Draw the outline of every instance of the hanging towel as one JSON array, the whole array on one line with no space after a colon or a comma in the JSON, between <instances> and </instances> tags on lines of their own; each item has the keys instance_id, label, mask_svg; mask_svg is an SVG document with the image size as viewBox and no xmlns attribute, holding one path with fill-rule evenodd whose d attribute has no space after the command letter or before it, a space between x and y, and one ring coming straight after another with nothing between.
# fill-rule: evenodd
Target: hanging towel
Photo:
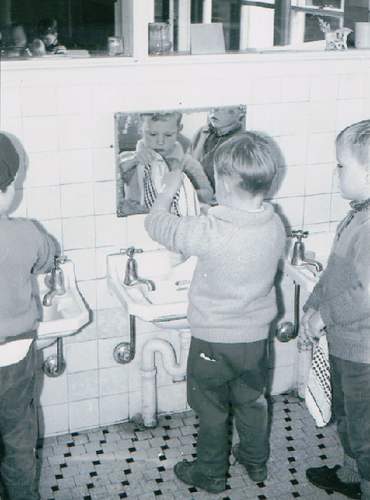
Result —
<instances>
[{"instance_id":1,"label":"hanging towel","mask_svg":"<svg viewBox=\"0 0 370 500\"><path fill-rule=\"evenodd\" d=\"M146 208L150 209L162 187L162 182L163 176L170 171L164 159L157 153L155 158L150 165L144 166L143 175L144 205L145 203ZM177 193L171 206L171 212L179 216L200 215L200 208L197 194L189 178L183 172L183 181L182 185Z\"/></svg>"},{"instance_id":2,"label":"hanging towel","mask_svg":"<svg viewBox=\"0 0 370 500\"><path fill-rule=\"evenodd\" d=\"M317 344L313 356L311 368L309 374L305 397L306 406L316 422L317 427L323 427L330 421L331 415L331 405L332 395L331 390L330 371L328 347L326 335L323 335Z\"/></svg>"}]
</instances>

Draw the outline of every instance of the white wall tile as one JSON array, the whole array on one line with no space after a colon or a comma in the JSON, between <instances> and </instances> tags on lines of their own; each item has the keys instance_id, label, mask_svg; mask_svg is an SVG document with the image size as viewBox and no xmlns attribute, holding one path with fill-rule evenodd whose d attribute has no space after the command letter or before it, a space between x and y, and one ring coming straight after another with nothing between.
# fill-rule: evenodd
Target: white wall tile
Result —
<instances>
[{"instance_id":1,"label":"white wall tile","mask_svg":"<svg viewBox=\"0 0 370 500\"><path fill-rule=\"evenodd\" d=\"M106 425L111 423L120 422L127 419L129 416L129 412L128 393L111 396L100 397L100 425Z\"/></svg>"},{"instance_id":2,"label":"white wall tile","mask_svg":"<svg viewBox=\"0 0 370 500\"><path fill-rule=\"evenodd\" d=\"M116 109L116 111L139 111L152 110L159 109L157 104L158 92L158 86L157 82L151 82L131 81L125 83L125 89L124 91L126 96L127 108L126 110L122 109Z\"/></svg>"},{"instance_id":3,"label":"white wall tile","mask_svg":"<svg viewBox=\"0 0 370 500\"><path fill-rule=\"evenodd\" d=\"M116 346L123 342L129 342L129 333L125 334L124 328L127 323L121 325L120 331L122 331L122 338L116 337L101 339L98 340L98 344L99 350L98 352L99 356L99 369L116 368L118 365L113 356L114 350ZM118 330L114 331L112 328L112 334L117 334Z\"/></svg>"},{"instance_id":4,"label":"white wall tile","mask_svg":"<svg viewBox=\"0 0 370 500\"><path fill-rule=\"evenodd\" d=\"M311 76L310 95L310 101L321 101L336 100L338 96L339 77L338 75L325 74L321 75L315 75Z\"/></svg>"},{"instance_id":5,"label":"white wall tile","mask_svg":"<svg viewBox=\"0 0 370 500\"><path fill-rule=\"evenodd\" d=\"M79 217L88 216L94 213L94 188L93 183L76 183L70 184L62 185L60 189L61 193L61 207L62 217L68 218L69 217Z\"/></svg>"},{"instance_id":6,"label":"white wall tile","mask_svg":"<svg viewBox=\"0 0 370 500\"><path fill-rule=\"evenodd\" d=\"M86 280L90 280L95 279L96 275L95 254L95 249L91 248L86 249L70 250L68 252L68 258L73 261L75 267L76 281Z\"/></svg>"},{"instance_id":7,"label":"white wall tile","mask_svg":"<svg viewBox=\"0 0 370 500\"><path fill-rule=\"evenodd\" d=\"M222 99L222 105L232 105L247 104L252 103L252 78L224 78L221 83Z\"/></svg>"},{"instance_id":8,"label":"white wall tile","mask_svg":"<svg viewBox=\"0 0 370 500\"><path fill-rule=\"evenodd\" d=\"M42 406L62 404L68 402L68 379L66 371L61 375L59 377L51 378L45 375L43 371L40 370L38 374L38 388L40 396L40 402ZM56 345L53 345L50 350L50 355L56 355Z\"/></svg>"},{"instance_id":9,"label":"white wall tile","mask_svg":"<svg viewBox=\"0 0 370 500\"><path fill-rule=\"evenodd\" d=\"M247 121L250 122L250 126L247 125L247 130L251 129L254 131L259 131L264 132L272 136L277 136L281 134L281 123L282 119L281 104L269 104L267 105L261 104L247 106Z\"/></svg>"},{"instance_id":10,"label":"white wall tile","mask_svg":"<svg viewBox=\"0 0 370 500\"><path fill-rule=\"evenodd\" d=\"M23 116L33 116L56 115L56 90L55 86L43 85L44 86L25 87L21 89L21 98L22 112Z\"/></svg>"},{"instance_id":11,"label":"white wall tile","mask_svg":"<svg viewBox=\"0 0 370 500\"><path fill-rule=\"evenodd\" d=\"M113 112L111 113L101 113L92 115L92 132L91 132L93 144L95 148L114 148L115 143L114 114Z\"/></svg>"},{"instance_id":12,"label":"white wall tile","mask_svg":"<svg viewBox=\"0 0 370 500\"><path fill-rule=\"evenodd\" d=\"M354 96L358 99L365 98L365 93L366 73L360 74L341 74L339 80L338 99L348 99L348 96Z\"/></svg>"},{"instance_id":13,"label":"white wall tile","mask_svg":"<svg viewBox=\"0 0 370 500\"><path fill-rule=\"evenodd\" d=\"M93 144L92 137L92 123L90 114L81 114L79 115L59 115L57 119L58 121L58 145L60 150L83 149L87 148L91 149Z\"/></svg>"},{"instance_id":14,"label":"white wall tile","mask_svg":"<svg viewBox=\"0 0 370 500\"><path fill-rule=\"evenodd\" d=\"M327 164L323 164L307 165L306 169L305 182L305 194L308 195L331 193L332 189L333 177L333 172L334 168L332 162Z\"/></svg>"},{"instance_id":15,"label":"white wall tile","mask_svg":"<svg viewBox=\"0 0 370 500\"><path fill-rule=\"evenodd\" d=\"M93 149L93 173L94 181L107 181L116 179L116 153L114 147L109 147L105 148Z\"/></svg>"},{"instance_id":16,"label":"white wall tile","mask_svg":"<svg viewBox=\"0 0 370 500\"><path fill-rule=\"evenodd\" d=\"M314 102L310 102L309 125L309 129L310 133L317 133L330 132L335 131L336 121L337 101L324 101Z\"/></svg>"},{"instance_id":17,"label":"white wall tile","mask_svg":"<svg viewBox=\"0 0 370 500\"><path fill-rule=\"evenodd\" d=\"M112 214L116 215L116 181L103 181L99 182L95 182L94 187L94 211L96 215Z\"/></svg>"},{"instance_id":18,"label":"white wall tile","mask_svg":"<svg viewBox=\"0 0 370 500\"><path fill-rule=\"evenodd\" d=\"M60 434L68 432L69 428L68 407L68 403L49 406L44 406L41 411L39 408L39 419L40 435L48 436L53 435Z\"/></svg>"},{"instance_id":19,"label":"white wall tile","mask_svg":"<svg viewBox=\"0 0 370 500\"><path fill-rule=\"evenodd\" d=\"M122 365L116 364L116 366L109 368L101 368L99 371L99 394L101 397L113 395L119 395L122 393L128 393L127 373L128 371L126 366L121 364Z\"/></svg>"},{"instance_id":20,"label":"white wall tile","mask_svg":"<svg viewBox=\"0 0 370 500\"><path fill-rule=\"evenodd\" d=\"M278 212L282 217L284 223L291 226L295 226L302 227L303 223L303 217L304 197L283 198L279 198L276 203L278 208Z\"/></svg>"},{"instance_id":21,"label":"white wall tile","mask_svg":"<svg viewBox=\"0 0 370 500\"><path fill-rule=\"evenodd\" d=\"M252 85L252 102L255 104L280 103L282 98L282 81L280 77L254 77Z\"/></svg>"},{"instance_id":22,"label":"white wall tile","mask_svg":"<svg viewBox=\"0 0 370 500\"><path fill-rule=\"evenodd\" d=\"M303 135L299 135L289 136L284 136L279 138L279 142L280 148L284 156L285 162L287 166L304 165L307 163L307 151L308 135L304 134Z\"/></svg>"},{"instance_id":23,"label":"white wall tile","mask_svg":"<svg viewBox=\"0 0 370 500\"><path fill-rule=\"evenodd\" d=\"M86 85L59 85L56 90L57 108L57 113L60 115L64 115L85 114L91 112L91 100L90 87L87 83Z\"/></svg>"},{"instance_id":24,"label":"white wall tile","mask_svg":"<svg viewBox=\"0 0 370 500\"><path fill-rule=\"evenodd\" d=\"M191 80L189 84L190 88L191 107L200 107L217 106L217 103L222 103L222 95L221 88L215 84L213 79L203 79L195 82Z\"/></svg>"},{"instance_id":25,"label":"white wall tile","mask_svg":"<svg viewBox=\"0 0 370 500\"><path fill-rule=\"evenodd\" d=\"M49 152L32 152L28 154L29 163L26 176L25 187L39 187L44 186L59 185L60 181L59 164L59 156L57 151L51 151Z\"/></svg>"},{"instance_id":26,"label":"white wall tile","mask_svg":"<svg viewBox=\"0 0 370 500\"><path fill-rule=\"evenodd\" d=\"M92 248L95 246L95 222L93 216L89 216L87 217L76 217L62 220L62 224L64 248L67 250L71 249Z\"/></svg>"},{"instance_id":27,"label":"white wall tile","mask_svg":"<svg viewBox=\"0 0 370 500\"><path fill-rule=\"evenodd\" d=\"M191 106L191 98L189 81L181 81L174 85L172 81L160 81L158 83L157 90L158 94L157 99L159 109L186 108Z\"/></svg>"},{"instance_id":28,"label":"white wall tile","mask_svg":"<svg viewBox=\"0 0 370 500\"><path fill-rule=\"evenodd\" d=\"M274 197L288 197L303 196L305 193L305 170L306 170L304 166L298 166L292 167L280 168L278 173L279 181L279 188L277 193Z\"/></svg>"},{"instance_id":29,"label":"white wall tile","mask_svg":"<svg viewBox=\"0 0 370 500\"><path fill-rule=\"evenodd\" d=\"M324 194L322 195L306 196L305 200L304 219L304 224L308 224L321 223L325 222L329 220L330 214L331 194Z\"/></svg>"},{"instance_id":30,"label":"white wall tile","mask_svg":"<svg viewBox=\"0 0 370 500\"><path fill-rule=\"evenodd\" d=\"M126 231L125 223L123 218L118 218L116 214L102 215L98 215L95 217L96 231L96 247L111 245L121 245L123 246L126 240Z\"/></svg>"},{"instance_id":31,"label":"white wall tile","mask_svg":"<svg viewBox=\"0 0 370 500\"><path fill-rule=\"evenodd\" d=\"M300 102L296 103L285 103L281 105L281 131L282 135L292 135L299 134L299 135L308 133L308 126L309 106L309 102Z\"/></svg>"},{"instance_id":32,"label":"white wall tile","mask_svg":"<svg viewBox=\"0 0 370 500\"><path fill-rule=\"evenodd\" d=\"M23 118L23 144L27 153L36 152L54 151L58 149L58 135L59 131L57 127L57 120L56 116L41 116L37 117Z\"/></svg>"},{"instance_id":33,"label":"white wall tile","mask_svg":"<svg viewBox=\"0 0 370 500\"><path fill-rule=\"evenodd\" d=\"M337 115L336 130L338 133L346 127L352 124L364 119L368 119L369 115L365 114L364 101L359 99L348 99L346 100L338 101L338 108Z\"/></svg>"},{"instance_id":34,"label":"white wall tile","mask_svg":"<svg viewBox=\"0 0 370 500\"><path fill-rule=\"evenodd\" d=\"M60 190L59 186L47 186L43 187L34 187L29 189L27 193L27 209L28 217L40 220L57 219L61 217L60 196Z\"/></svg>"},{"instance_id":35,"label":"white wall tile","mask_svg":"<svg viewBox=\"0 0 370 500\"><path fill-rule=\"evenodd\" d=\"M291 102L309 101L310 83L310 79L303 75L301 76L287 76L282 78L282 102L293 103Z\"/></svg>"},{"instance_id":36,"label":"white wall tile","mask_svg":"<svg viewBox=\"0 0 370 500\"><path fill-rule=\"evenodd\" d=\"M321 133L319 134L311 134L308 138L308 142L307 163L312 164L316 164L329 163L334 161L335 154L334 145L335 133Z\"/></svg>"},{"instance_id":37,"label":"white wall tile","mask_svg":"<svg viewBox=\"0 0 370 500\"><path fill-rule=\"evenodd\" d=\"M22 113L21 109L21 100L20 89L19 87L11 88L6 88L2 87L0 95L1 116L2 120L5 118L20 118ZM3 129L3 124L1 124L1 128Z\"/></svg>"},{"instance_id":38,"label":"white wall tile","mask_svg":"<svg viewBox=\"0 0 370 500\"><path fill-rule=\"evenodd\" d=\"M130 340L130 334L129 317L125 308L121 305L114 308L104 309L100 309L97 311L96 320L98 325L99 335L99 339L112 338L116 340L120 338L125 342ZM101 366L108 366L106 365L98 365ZM99 357L99 363L101 358Z\"/></svg>"},{"instance_id":39,"label":"white wall tile","mask_svg":"<svg viewBox=\"0 0 370 500\"><path fill-rule=\"evenodd\" d=\"M123 83L117 82L118 83L91 84L91 109L92 113L105 113L110 111L113 113L125 109L126 100L125 99L125 87Z\"/></svg>"},{"instance_id":40,"label":"white wall tile","mask_svg":"<svg viewBox=\"0 0 370 500\"><path fill-rule=\"evenodd\" d=\"M60 180L61 184L87 182L91 182L93 179L93 160L92 151L89 149L75 149L73 150L61 151L59 155L60 173Z\"/></svg>"},{"instance_id":41,"label":"white wall tile","mask_svg":"<svg viewBox=\"0 0 370 500\"><path fill-rule=\"evenodd\" d=\"M97 341L93 340L88 342L75 343L66 345L66 361L68 365L68 374L84 371L90 370L94 370L98 368L98 362Z\"/></svg>"},{"instance_id":42,"label":"white wall tile","mask_svg":"<svg viewBox=\"0 0 370 500\"><path fill-rule=\"evenodd\" d=\"M98 397L94 399L88 399L69 403L69 424L71 432L76 431L82 429L94 428L99 426L99 402Z\"/></svg>"},{"instance_id":43,"label":"white wall tile","mask_svg":"<svg viewBox=\"0 0 370 500\"><path fill-rule=\"evenodd\" d=\"M108 286L107 279L103 278L104 279L96 279L95 283L96 283L97 296L96 309L105 309L114 308L118 306L118 300L116 296Z\"/></svg>"},{"instance_id":44,"label":"white wall tile","mask_svg":"<svg viewBox=\"0 0 370 500\"><path fill-rule=\"evenodd\" d=\"M99 377L98 370L90 370L76 373L69 373L68 377L69 393L69 401L79 401L85 399L90 399L97 398L99 394L98 383Z\"/></svg>"}]
</instances>

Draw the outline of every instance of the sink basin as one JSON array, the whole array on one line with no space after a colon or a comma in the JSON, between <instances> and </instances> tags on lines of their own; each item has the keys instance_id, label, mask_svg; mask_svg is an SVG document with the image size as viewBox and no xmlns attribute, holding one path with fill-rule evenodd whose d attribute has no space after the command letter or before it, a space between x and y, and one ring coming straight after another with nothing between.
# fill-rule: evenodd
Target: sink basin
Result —
<instances>
[{"instance_id":1,"label":"sink basin","mask_svg":"<svg viewBox=\"0 0 370 500\"><path fill-rule=\"evenodd\" d=\"M304 241L306 250L305 253L306 258L316 260L322 264L324 268L327 262L333 241L335 236L335 232L327 232L325 233L316 233L308 236L308 238ZM313 265L306 265L301 267L293 266L291 263L291 253L290 251L288 258L286 258L281 267L282 271L296 283L300 285L310 293L319 279L322 273L317 271Z\"/></svg>"},{"instance_id":2,"label":"sink basin","mask_svg":"<svg viewBox=\"0 0 370 500\"><path fill-rule=\"evenodd\" d=\"M152 280L156 286L155 291L149 291L147 285L139 284L132 286L124 286L124 281L128 257L124 254L113 254L107 256L108 284L115 293L122 304L130 315L135 316L144 321L151 322L162 328L175 329L181 329L190 328L187 321L188 291L196 263L196 257L191 257L185 260L179 255L164 249L160 249L141 253L135 253L134 257L137 262L138 274L141 278Z\"/></svg>"},{"instance_id":3,"label":"sink basin","mask_svg":"<svg viewBox=\"0 0 370 500\"><path fill-rule=\"evenodd\" d=\"M44 348L51 344L58 338L68 336L74 334L81 328L89 322L89 312L78 290L75 277L74 265L72 261L66 261L60 264L63 273L66 292L63 296L53 296L51 306L43 306L42 303L44 297L50 290L47 285L49 278L49 274L38 274L32 275L33 281L33 288L37 303L39 312L39 324L37 336L37 348Z\"/></svg>"}]
</instances>

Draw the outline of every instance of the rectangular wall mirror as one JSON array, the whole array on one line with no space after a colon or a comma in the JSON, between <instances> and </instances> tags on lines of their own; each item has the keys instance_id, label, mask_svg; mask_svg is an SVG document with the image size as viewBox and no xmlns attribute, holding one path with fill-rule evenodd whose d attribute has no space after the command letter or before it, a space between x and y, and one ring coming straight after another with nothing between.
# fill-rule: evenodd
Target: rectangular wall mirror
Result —
<instances>
[{"instance_id":1,"label":"rectangular wall mirror","mask_svg":"<svg viewBox=\"0 0 370 500\"><path fill-rule=\"evenodd\" d=\"M151 205L148 197L153 200L161 186L161 179L166 172L178 167L186 174L195 190L200 201L208 203L214 192L213 163L213 155L217 146L236 133L245 131L246 105L208 108L130 112L119 112L115 114L116 154L117 194L117 216L122 217L130 215L148 213Z\"/></svg>"}]
</instances>

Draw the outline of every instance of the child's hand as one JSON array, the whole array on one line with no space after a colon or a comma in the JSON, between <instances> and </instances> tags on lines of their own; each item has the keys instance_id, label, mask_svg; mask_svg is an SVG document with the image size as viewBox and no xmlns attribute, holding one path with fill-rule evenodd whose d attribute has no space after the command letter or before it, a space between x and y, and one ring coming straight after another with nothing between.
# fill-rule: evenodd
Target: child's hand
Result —
<instances>
[{"instance_id":1,"label":"child's hand","mask_svg":"<svg viewBox=\"0 0 370 500\"><path fill-rule=\"evenodd\" d=\"M313 309L309 309L302 318L301 323L302 327L313 337L311 338L317 338L323 335L323 328L326 326L322 319L320 312Z\"/></svg>"},{"instance_id":2,"label":"child's hand","mask_svg":"<svg viewBox=\"0 0 370 500\"><path fill-rule=\"evenodd\" d=\"M162 184L161 193L165 193L173 197L178 191L181 187L183 182L183 174L181 170L177 169L169 172L164 175L162 179Z\"/></svg>"},{"instance_id":3,"label":"child's hand","mask_svg":"<svg viewBox=\"0 0 370 500\"><path fill-rule=\"evenodd\" d=\"M134 156L134 160L138 163L136 164L148 165L154 161L156 157L157 153L152 149L143 147L145 148L140 148L140 149Z\"/></svg>"}]
</instances>

